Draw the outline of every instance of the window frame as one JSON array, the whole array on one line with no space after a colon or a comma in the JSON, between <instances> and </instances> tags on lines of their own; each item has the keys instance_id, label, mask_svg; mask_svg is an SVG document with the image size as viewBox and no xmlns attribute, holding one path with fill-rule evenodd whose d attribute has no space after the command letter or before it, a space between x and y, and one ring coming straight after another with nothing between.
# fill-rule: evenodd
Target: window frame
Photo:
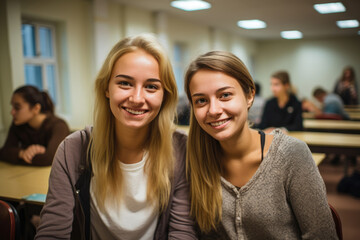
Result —
<instances>
[{"instance_id":1,"label":"window frame","mask_svg":"<svg viewBox=\"0 0 360 240\"><path fill-rule=\"evenodd\" d=\"M35 56L29 57L23 53L23 69L25 78L25 66L28 64L37 66L41 66L41 70L42 82L43 90L45 90L50 94L47 73L47 66L52 65L54 66L54 77L55 79L54 84L56 99L52 99L55 105L55 109L61 109L61 96L60 92L59 71L59 65L57 56L56 29L56 24L44 21L41 21L24 18L22 21L22 26L25 24L31 25L34 27L35 49ZM41 57L40 37L39 28L44 27L49 29L51 33L52 57Z\"/></svg>"}]
</instances>

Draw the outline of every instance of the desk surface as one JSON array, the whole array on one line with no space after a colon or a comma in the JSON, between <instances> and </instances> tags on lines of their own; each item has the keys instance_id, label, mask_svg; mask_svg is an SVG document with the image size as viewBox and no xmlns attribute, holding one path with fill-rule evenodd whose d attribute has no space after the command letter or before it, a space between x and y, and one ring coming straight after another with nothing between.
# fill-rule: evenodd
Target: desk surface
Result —
<instances>
[{"instance_id":1,"label":"desk surface","mask_svg":"<svg viewBox=\"0 0 360 240\"><path fill-rule=\"evenodd\" d=\"M360 119L360 111L356 112L347 112L350 118L350 120L357 121L359 121ZM316 119L315 117L315 113L309 112L304 112L302 113L303 119Z\"/></svg>"},{"instance_id":2,"label":"desk surface","mask_svg":"<svg viewBox=\"0 0 360 240\"><path fill-rule=\"evenodd\" d=\"M327 154L321 153L312 153L312 156L317 166L322 162L326 155Z\"/></svg>"},{"instance_id":3,"label":"desk surface","mask_svg":"<svg viewBox=\"0 0 360 240\"><path fill-rule=\"evenodd\" d=\"M356 120L356 121L360 120L360 111L356 112L347 112L350 118L350 120Z\"/></svg>"},{"instance_id":4,"label":"desk surface","mask_svg":"<svg viewBox=\"0 0 360 240\"><path fill-rule=\"evenodd\" d=\"M345 111L348 113L360 113L360 108L345 108Z\"/></svg>"},{"instance_id":5,"label":"desk surface","mask_svg":"<svg viewBox=\"0 0 360 240\"><path fill-rule=\"evenodd\" d=\"M360 149L360 134L347 134L337 133L315 132L289 132L289 135L299 139L305 142L309 145L319 146L334 147L352 148L356 148Z\"/></svg>"},{"instance_id":6,"label":"desk surface","mask_svg":"<svg viewBox=\"0 0 360 240\"><path fill-rule=\"evenodd\" d=\"M351 111L360 111L360 105L345 105L344 108L347 112L348 110Z\"/></svg>"},{"instance_id":7,"label":"desk surface","mask_svg":"<svg viewBox=\"0 0 360 240\"><path fill-rule=\"evenodd\" d=\"M328 131L335 130L356 131L360 131L360 122L356 121L336 120L330 120L310 119L304 119L303 124L305 129L317 129L330 130Z\"/></svg>"},{"instance_id":8,"label":"desk surface","mask_svg":"<svg viewBox=\"0 0 360 240\"><path fill-rule=\"evenodd\" d=\"M48 180L51 168L51 166L44 167L30 166L26 166L9 164L4 162L0 162L0 197L1 197L13 200L21 200L25 196L36 193L41 194L47 194L48 186Z\"/></svg>"}]
</instances>

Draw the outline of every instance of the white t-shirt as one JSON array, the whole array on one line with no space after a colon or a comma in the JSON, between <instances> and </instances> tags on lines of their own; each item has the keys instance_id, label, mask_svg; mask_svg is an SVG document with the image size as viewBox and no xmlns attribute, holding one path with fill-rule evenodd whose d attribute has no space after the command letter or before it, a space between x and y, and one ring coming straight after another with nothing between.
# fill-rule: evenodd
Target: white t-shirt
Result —
<instances>
[{"instance_id":1,"label":"white t-shirt","mask_svg":"<svg viewBox=\"0 0 360 240\"><path fill-rule=\"evenodd\" d=\"M121 170L123 175L123 189L121 202L116 206L105 199L105 211L101 212L98 207L94 194L93 189L95 183L94 177L91 181L90 186L90 199L91 229L92 239L143 239L153 239L154 234L158 219L158 213L154 206L147 201L146 191L147 193L147 177L144 171L144 166L147 158L147 154L145 154L140 162L133 164L128 164L120 163Z\"/></svg>"}]
</instances>

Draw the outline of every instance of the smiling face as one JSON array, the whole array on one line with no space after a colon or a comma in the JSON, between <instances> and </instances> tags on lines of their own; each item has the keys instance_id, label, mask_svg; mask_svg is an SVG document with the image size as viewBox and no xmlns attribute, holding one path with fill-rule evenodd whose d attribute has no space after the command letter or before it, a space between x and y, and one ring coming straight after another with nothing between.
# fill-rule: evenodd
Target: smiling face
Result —
<instances>
[{"instance_id":1,"label":"smiling face","mask_svg":"<svg viewBox=\"0 0 360 240\"><path fill-rule=\"evenodd\" d=\"M19 94L14 93L12 97L11 102L12 107L11 112L11 114L13 118L13 123L16 125L21 125L27 123L33 119L38 113L35 108L31 108L29 103L25 101L23 97Z\"/></svg>"},{"instance_id":2,"label":"smiling face","mask_svg":"<svg viewBox=\"0 0 360 240\"><path fill-rule=\"evenodd\" d=\"M189 86L190 90L193 109L195 117L201 128L218 141L225 141L240 135L244 127L247 123L248 109L251 105L253 99L253 95L246 97L239 83L236 79L221 72L206 70L198 70L191 79Z\"/></svg>"},{"instance_id":3,"label":"smiling face","mask_svg":"<svg viewBox=\"0 0 360 240\"><path fill-rule=\"evenodd\" d=\"M140 128L147 127L153 121L160 111L164 95L164 90L160 79L159 64L153 56L142 50L137 50L125 54L116 61L112 71L106 95L109 100L111 110L116 120L115 123L118 127L133 128Z\"/></svg>"}]
</instances>

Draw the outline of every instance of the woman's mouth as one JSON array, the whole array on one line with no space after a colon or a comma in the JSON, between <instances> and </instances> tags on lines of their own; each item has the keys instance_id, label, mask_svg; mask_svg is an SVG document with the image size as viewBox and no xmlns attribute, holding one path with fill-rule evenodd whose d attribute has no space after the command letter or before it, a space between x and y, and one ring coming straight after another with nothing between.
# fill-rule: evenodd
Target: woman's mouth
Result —
<instances>
[{"instance_id":1,"label":"woman's mouth","mask_svg":"<svg viewBox=\"0 0 360 240\"><path fill-rule=\"evenodd\" d=\"M231 119L229 118L227 119L226 119L214 122L213 122L208 123L213 127L218 127L226 123Z\"/></svg>"},{"instance_id":2,"label":"woman's mouth","mask_svg":"<svg viewBox=\"0 0 360 240\"><path fill-rule=\"evenodd\" d=\"M140 115L145 113L146 112L148 111L146 110L137 110L124 107L123 109L128 112L134 115Z\"/></svg>"}]
</instances>

